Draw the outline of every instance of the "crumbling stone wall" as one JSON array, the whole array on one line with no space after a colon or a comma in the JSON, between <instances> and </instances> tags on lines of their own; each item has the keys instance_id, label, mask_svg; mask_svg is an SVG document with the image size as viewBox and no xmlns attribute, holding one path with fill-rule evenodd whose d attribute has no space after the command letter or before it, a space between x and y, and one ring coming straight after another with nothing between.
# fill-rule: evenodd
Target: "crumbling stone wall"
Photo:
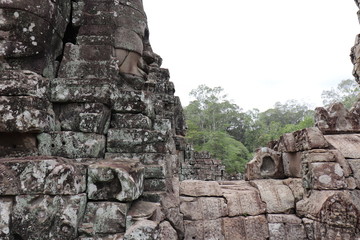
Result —
<instances>
[{"instance_id":1,"label":"crumbling stone wall","mask_svg":"<svg viewBox=\"0 0 360 240\"><path fill-rule=\"evenodd\" d=\"M178 202L169 200L166 206L161 202L178 196L178 150L175 141L181 141L185 133L185 129L180 100L174 96L174 85L169 80L169 70L160 68L162 59L151 50L146 17L141 0L126 1L100 0L38 0L30 2L19 0L0 1L0 149L0 239L7 239L158 239L176 239L178 234L173 226L181 233L183 229L176 222L180 218Z\"/></svg>"},{"instance_id":2,"label":"crumbling stone wall","mask_svg":"<svg viewBox=\"0 0 360 240\"><path fill-rule=\"evenodd\" d=\"M151 50L146 17L141 0L35 0L30 3L23 0L7 0L0 3L0 240L51 239L108 240L115 239L360 239L360 167L359 104L349 111L338 104L327 109L317 108L316 127L286 134L265 148L260 148L247 168L245 181L209 181L187 180L179 182L180 176L187 167L186 159L200 159L202 163L210 162L208 156L196 158L184 139L185 127L180 100L174 96L174 85L169 80L169 71L160 67L162 59ZM359 58L357 41L352 51L355 77L359 76L357 63ZM219 175L207 170L203 177Z\"/></svg>"},{"instance_id":3,"label":"crumbling stone wall","mask_svg":"<svg viewBox=\"0 0 360 240\"><path fill-rule=\"evenodd\" d=\"M210 152L194 152L191 145L187 145L187 151L186 158L184 158L184 161L180 162L181 169L180 180L184 180L191 179L195 180L214 181L218 181L225 180L226 175L225 170L225 166L223 165L221 160L212 158Z\"/></svg>"}]
</instances>

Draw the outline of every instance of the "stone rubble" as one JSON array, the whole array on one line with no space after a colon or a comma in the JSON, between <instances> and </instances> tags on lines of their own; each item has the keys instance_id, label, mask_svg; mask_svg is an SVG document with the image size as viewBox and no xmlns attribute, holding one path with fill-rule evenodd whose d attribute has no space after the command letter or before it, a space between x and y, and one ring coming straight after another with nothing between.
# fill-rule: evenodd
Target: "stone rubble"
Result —
<instances>
[{"instance_id":1,"label":"stone rubble","mask_svg":"<svg viewBox=\"0 0 360 240\"><path fill-rule=\"evenodd\" d=\"M0 239L7 240L113 240L242 239L252 240L256 239L360 239L360 146L359 101L348 111L340 104L316 109L316 126L283 135L280 139L257 151L252 161L248 163L244 180L227 182L222 163L205 152L197 153L185 141L186 128L184 115L179 98L174 96L175 89L168 70L161 68L162 58L151 50L147 21L141 0L35 0L30 4L22 0L0 1ZM360 42L358 38L351 55L354 66L354 75L359 82Z\"/></svg>"}]
</instances>

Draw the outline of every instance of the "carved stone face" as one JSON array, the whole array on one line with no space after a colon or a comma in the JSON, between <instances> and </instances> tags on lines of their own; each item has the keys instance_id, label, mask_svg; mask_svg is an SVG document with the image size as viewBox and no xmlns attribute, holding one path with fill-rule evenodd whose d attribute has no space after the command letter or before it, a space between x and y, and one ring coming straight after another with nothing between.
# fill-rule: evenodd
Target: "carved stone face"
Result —
<instances>
[{"instance_id":1,"label":"carved stone face","mask_svg":"<svg viewBox=\"0 0 360 240\"><path fill-rule=\"evenodd\" d=\"M34 71L43 74L44 71L51 69L56 57L61 54L62 44L62 39L69 19L70 11L70 0L35 0L31 1L21 0L5 0L0 2L0 58L4 58L10 66L19 69L25 69Z\"/></svg>"}]
</instances>

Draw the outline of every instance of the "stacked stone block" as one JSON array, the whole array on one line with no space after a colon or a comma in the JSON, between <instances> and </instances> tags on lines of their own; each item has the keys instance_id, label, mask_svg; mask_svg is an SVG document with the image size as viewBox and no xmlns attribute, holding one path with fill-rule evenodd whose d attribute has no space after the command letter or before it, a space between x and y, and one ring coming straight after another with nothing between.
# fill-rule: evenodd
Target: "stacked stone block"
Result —
<instances>
[{"instance_id":1,"label":"stacked stone block","mask_svg":"<svg viewBox=\"0 0 360 240\"><path fill-rule=\"evenodd\" d=\"M184 161L181 162L181 170L180 179L183 180L193 179L194 180L215 181L219 181L224 180L226 175L225 171L225 167L222 163L221 160L215 159L211 157L210 153L206 152L196 152L187 155L191 158L184 158ZM187 146L188 149L192 149L191 146Z\"/></svg>"},{"instance_id":2,"label":"stacked stone block","mask_svg":"<svg viewBox=\"0 0 360 240\"><path fill-rule=\"evenodd\" d=\"M180 100L174 96L174 86L169 80L168 70L160 68L162 59L152 52L149 42L146 16L142 7L142 1L108 1L101 0L61 1L39 0L35 4L54 7L56 14L49 17L55 21L52 26L64 42L44 41L46 54L28 58L21 56L13 61L11 40L1 45L0 88L0 158L1 179L0 188L0 239L124 239L159 238L164 240L166 236L176 239L178 233L173 229L174 222L182 218L179 212L164 209L164 199L180 199L176 190L178 183L178 162L175 138L184 138L185 128ZM0 15L4 9L8 18L28 16L15 10L28 11L37 14L38 9L34 9L26 2L23 7L12 1L0 3ZM27 68L38 57L44 57L41 61L47 64L43 70L34 62L34 67ZM171 209L178 209L179 201L174 201ZM33 38L37 38L38 26L30 26L35 29ZM22 38L16 29L11 35ZM41 21L48 19L40 14Z\"/></svg>"}]
</instances>

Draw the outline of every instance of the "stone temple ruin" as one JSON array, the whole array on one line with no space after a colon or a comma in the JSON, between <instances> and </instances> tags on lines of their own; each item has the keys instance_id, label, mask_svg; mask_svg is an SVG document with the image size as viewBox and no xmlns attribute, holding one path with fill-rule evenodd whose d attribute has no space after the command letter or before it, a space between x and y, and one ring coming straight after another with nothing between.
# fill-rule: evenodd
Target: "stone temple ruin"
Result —
<instances>
[{"instance_id":1,"label":"stone temple ruin","mask_svg":"<svg viewBox=\"0 0 360 240\"><path fill-rule=\"evenodd\" d=\"M169 80L169 71L161 67L162 58L151 50L147 21L141 0L34 0L30 3L23 0L0 0L0 240L60 240L205 239L245 239L249 240L268 239L360 239L360 103L348 111L340 104L334 104L328 109L316 108L316 127L286 134L258 151L246 169L246 181L223 181L223 166L208 156L194 153L184 139L186 128L180 100L174 96L174 85ZM351 54L356 80L360 80L360 42L357 38Z\"/></svg>"}]
</instances>

